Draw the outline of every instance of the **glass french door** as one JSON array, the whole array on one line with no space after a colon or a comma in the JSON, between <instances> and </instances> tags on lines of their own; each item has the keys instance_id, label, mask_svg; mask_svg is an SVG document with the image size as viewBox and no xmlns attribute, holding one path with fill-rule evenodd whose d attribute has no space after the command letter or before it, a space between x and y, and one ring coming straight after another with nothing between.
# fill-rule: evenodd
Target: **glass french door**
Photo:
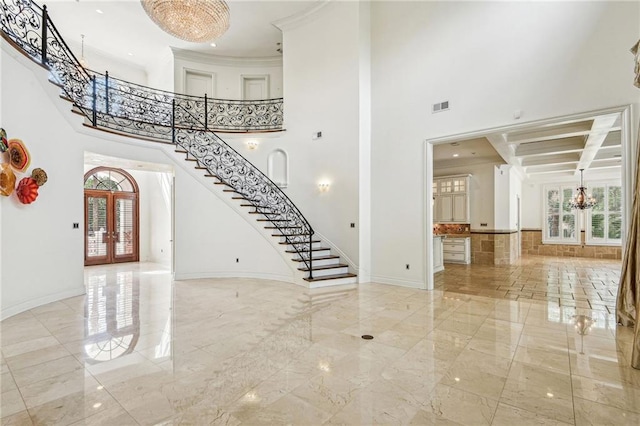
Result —
<instances>
[{"instance_id":1,"label":"glass french door","mask_svg":"<svg viewBox=\"0 0 640 426\"><path fill-rule=\"evenodd\" d=\"M137 261L139 257L138 240L137 193L114 192L98 190L85 190L85 265L91 265Z\"/></svg>"}]
</instances>

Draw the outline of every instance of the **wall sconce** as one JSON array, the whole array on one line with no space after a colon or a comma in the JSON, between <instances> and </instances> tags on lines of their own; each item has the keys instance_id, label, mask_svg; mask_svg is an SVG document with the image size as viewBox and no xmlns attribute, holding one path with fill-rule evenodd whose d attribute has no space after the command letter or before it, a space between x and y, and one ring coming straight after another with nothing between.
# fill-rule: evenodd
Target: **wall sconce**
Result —
<instances>
[{"instance_id":1,"label":"wall sconce","mask_svg":"<svg viewBox=\"0 0 640 426\"><path fill-rule=\"evenodd\" d=\"M253 150L254 150L259 146L259 142L256 140L249 140L248 142L247 140L247 145L248 149Z\"/></svg>"},{"instance_id":2,"label":"wall sconce","mask_svg":"<svg viewBox=\"0 0 640 426\"><path fill-rule=\"evenodd\" d=\"M318 187L321 192L325 192L329 190L330 187L330 183L326 181L324 181L318 183Z\"/></svg>"}]
</instances>

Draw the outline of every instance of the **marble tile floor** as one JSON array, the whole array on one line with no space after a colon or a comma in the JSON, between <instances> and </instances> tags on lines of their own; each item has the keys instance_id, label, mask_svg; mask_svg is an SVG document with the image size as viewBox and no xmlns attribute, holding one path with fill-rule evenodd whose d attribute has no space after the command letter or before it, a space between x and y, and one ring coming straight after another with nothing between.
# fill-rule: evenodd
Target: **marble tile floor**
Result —
<instances>
[{"instance_id":1,"label":"marble tile floor","mask_svg":"<svg viewBox=\"0 0 640 426\"><path fill-rule=\"evenodd\" d=\"M212 279L171 282L169 271L155 264L124 264L107 267L88 267L85 272L87 295L46 305L1 321L1 424L6 425L240 425L309 425L412 424L513 425L517 424L640 425L640 371L628 367L632 330L618 326L609 312L534 300L494 298L438 290L428 291L378 284L311 290L281 282L250 279ZM596 321L582 340L571 321L575 314L589 315ZM375 336L373 340L361 340L363 333Z\"/></svg>"},{"instance_id":2,"label":"marble tile floor","mask_svg":"<svg viewBox=\"0 0 640 426\"><path fill-rule=\"evenodd\" d=\"M445 270L435 275L435 288L445 291L510 300L525 300L531 302L550 303L565 307L584 308L614 314L621 269L621 260L540 256L523 256L513 265L475 265L445 264Z\"/></svg>"}]
</instances>

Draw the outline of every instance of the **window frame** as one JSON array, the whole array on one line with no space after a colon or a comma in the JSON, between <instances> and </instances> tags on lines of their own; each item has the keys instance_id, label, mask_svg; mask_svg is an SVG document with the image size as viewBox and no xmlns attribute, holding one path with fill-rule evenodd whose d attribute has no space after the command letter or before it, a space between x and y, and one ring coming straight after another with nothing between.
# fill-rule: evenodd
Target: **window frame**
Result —
<instances>
[{"instance_id":1,"label":"window frame","mask_svg":"<svg viewBox=\"0 0 640 426\"><path fill-rule=\"evenodd\" d=\"M562 230L560 226L559 230L561 235L558 237L549 237L549 221L548 194L549 190L557 189L560 195L559 206L560 206L559 213L559 227L562 223L562 219L565 214L562 207L565 202L563 192L568 189L571 189L571 194L574 195L575 191L575 184L547 184L543 186L542 201L543 212L542 210L543 222L542 244L572 245L581 245L581 226L580 217L575 210L571 211L574 218L575 230L573 238L567 238L562 236Z\"/></svg>"},{"instance_id":2,"label":"window frame","mask_svg":"<svg viewBox=\"0 0 640 426\"><path fill-rule=\"evenodd\" d=\"M585 244L592 246L622 246L622 238L624 231L624 227L621 223L621 235L619 239L613 239L608 237L609 225L609 216L611 213L609 210L609 187L620 187L621 205L619 212L612 212L615 213L619 213L622 222L622 216L624 209L624 199L622 189L622 184L620 181L610 180L602 180L604 181L594 182L589 185L584 184L587 188L587 193L591 193L590 188L604 187L605 200L596 200L600 203L604 203L604 209L602 212L605 218L604 238L594 238L592 234L592 220L593 210L591 209L585 211Z\"/></svg>"}]
</instances>

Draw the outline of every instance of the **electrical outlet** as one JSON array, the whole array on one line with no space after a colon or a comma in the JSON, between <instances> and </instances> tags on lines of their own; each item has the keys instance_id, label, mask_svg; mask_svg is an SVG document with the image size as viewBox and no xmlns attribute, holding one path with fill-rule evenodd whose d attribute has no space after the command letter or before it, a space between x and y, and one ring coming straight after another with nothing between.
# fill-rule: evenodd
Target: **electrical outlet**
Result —
<instances>
[{"instance_id":1,"label":"electrical outlet","mask_svg":"<svg viewBox=\"0 0 640 426\"><path fill-rule=\"evenodd\" d=\"M480 226L483 227L487 227L487 223L480 223Z\"/></svg>"},{"instance_id":2,"label":"electrical outlet","mask_svg":"<svg viewBox=\"0 0 640 426\"><path fill-rule=\"evenodd\" d=\"M239 258L236 258L236 263L239 263Z\"/></svg>"},{"instance_id":3,"label":"electrical outlet","mask_svg":"<svg viewBox=\"0 0 640 426\"><path fill-rule=\"evenodd\" d=\"M355 223L350 223L350 227L353 228L355 228Z\"/></svg>"},{"instance_id":4,"label":"electrical outlet","mask_svg":"<svg viewBox=\"0 0 640 426\"><path fill-rule=\"evenodd\" d=\"M73 229L79 229L79 223L73 223Z\"/></svg>"},{"instance_id":5,"label":"electrical outlet","mask_svg":"<svg viewBox=\"0 0 640 426\"><path fill-rule=\"evenodd\" d=\"M316 140L322 138L322 131L317 131L312 133L312 140Z\"/></svg>"},{"instance_id":6,"label":"electrical outlet","mask_svg":"<svg viewBox=\"0 0 640 426\"><path fill-rule=\"evenodd\" d=\"M409 270L410 268L410 264L406 264L406 269Z\"/></svg>"}]
</instances>

